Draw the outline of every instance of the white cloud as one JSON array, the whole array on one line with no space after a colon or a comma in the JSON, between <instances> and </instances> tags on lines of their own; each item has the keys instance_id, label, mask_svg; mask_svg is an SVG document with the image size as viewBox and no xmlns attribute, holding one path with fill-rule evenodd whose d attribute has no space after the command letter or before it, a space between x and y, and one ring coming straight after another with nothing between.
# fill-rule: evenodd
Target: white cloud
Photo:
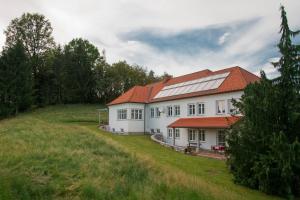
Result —
<instances>
[{"instance_id":1,"label":"white cloud","mask_svg":"<svg viewBox=\"0 0 300 200\"><path fill-rule=\"evenodd\" d=\"M298 11L300 7L300 0L285 1L281 0L255 0L251 1L229 0L225 1L213 0L192 0L188 1L176 0L153 1L149 0L91 0L87 1L77 0L69 0L63 1L59 0L45 1L32 0L28 1L16 0L0 0L0 29L4 30L11 19L18 17L24 12L38 12L44 14L51 22L54 29L53 33L56 41L63 44L68 42L75 37L85 37L101 49L105 48L108 61L113 62L125 59L130 63L134 63L145 66L160 74L166 71L174 75L178 75L203 69L208 67L213 70L226 66L239 65L256 72L261 67L253 65L263 62L257 58L248 56L264 48L277 40L280 20L279 6L282 2L286 7L291 27L299 26ZM145 28L153 28L161 30L160 34L170 34L185 30L196 29L221 24L253 19L254 18L262 18L256 25L246 32L226 33L215 42L225 45L234 34L239 36L235 41L231 41L223 51L217 52L206 51L197 53L191 56L159 51L145 44L135 41L123 41L118 36L123 33ZM0 35L0 47L4 42L3 35Z\"/></svg>"}]
</instances>

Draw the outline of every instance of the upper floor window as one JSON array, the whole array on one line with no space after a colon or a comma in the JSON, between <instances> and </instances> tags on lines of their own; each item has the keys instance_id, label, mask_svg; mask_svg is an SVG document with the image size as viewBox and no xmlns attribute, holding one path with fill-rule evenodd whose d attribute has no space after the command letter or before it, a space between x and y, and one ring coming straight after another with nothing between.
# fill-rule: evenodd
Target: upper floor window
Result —
<instances>
[{"instance_id":1,"label":"upper floor window","mask_svg":"<svg viewBox=\"0 0 300 200\"><path fill-rule=\"evenodd\" d=\"M173 130L174 129L170 128L168 130L168 138L172 138L173 136Z\"/></svg>"},{"instance_id":2,"label":"upper floor window","mask_svg":"<svg viewBox=\"0 0 300 200\"><path fill-rule=\"evenodd\" d=\"M117 110L117 119L120 120L127 119L127 109L121 109Z\"/></svg>"},{"instance_id":3,"label":"upper floor window","mask_svg":"<svg viewBox=\"0 0 300 200\"><path fill-rule=\"evenodd\" d=\"M205 131L203 130L199 130L199 141L203 142L206 141L205 135Z\"/></svg>"},{"instance_id":4,"label":"upper floor window","mask_svg":"<svg viewBox=\"0 0 300 200\"><path fill-rule=\"evenodd\" d=\"M228 99L228 113L231 114L239 114L239 112L238 108L236 108L233 104L233 99Z\"/></svg>"},{"instance_id":5,"label":"upper floor window","mask_svg":"<svg viewBox=\"0 0 300 200\"><path fill-rule=\"evenodd\" d=\"M175 129L175 138L178 139L180 138L180 129L176 128L178 129Z\"/></svg>"},{"instance_id":6,"label":"upper floor window","mask_svg":"<svg viewBox=\"0 0 300 200\"><path fill-rule=\"evenodd\" d=\"M167 109L167 116L172 116L173 114L173 107L172 106L168 106Z\"/></svg>"},{"instance_id":7,"label":"upper floor window","mask_svg":"<svg viewBox=\"0 0 300 200\"><path fill-rule=\"evenodd\" d=\"M175 105L174 108L175 116L180 116L180 106L179 105Z\"/></svg>"},{"instance_id":8,"label":"upper floor window","mask_svg":"<svg viewBox=\"0 0 300 200\"><path fill-rule=\"evenodd\" d=\"M156 117L160 117L160 113L161 115L159 108L157 106L155 109L156 115Z\"/></svg>"},{"instance_id":9,"label":"upper floor window","mask_svg":"<svg viewBox=\"0 0 300 200\"><path fill-rule=\"evenodd\" d=\"M195 104L188 104L188 115L195 115Z\"/></svg>"},{"instance_id":10,"label":"upper floor window","mask_svg":"<svg viewBox=\"0 0 300 200\"><path fill-rule=\"evenodd\" d=\"M225 100L217 100L216 103L217 114L225 114Z\"/></svg>"},{"instance_id":11,"label":"upper floor window","mask_svg":"<svg viewBox=\"0 0 300 200\"><path fill-rule=\"evenodd\" d=\"M150 117L153 118L154 118L154 108L150 108Z\"/></svg>"},{"instance_id":12,"label":"upper floor window","mask_svg":"<svg viewBox=\"0 0 300 200\"><path fill-rule=\"evenodd\" d=\"M131 112L131 119L139 119L139 120L143 119L143 115L142 117L143 113L142 115L143 111L142 109L132 109Z\"/></svg>"},{"instance_id":13,"label":"upper floor window","mask_svg":"<svg viewBox=\"0 0 300 200\"><path fill-rule=\"evenodd\" d=\"M205 104L203 103L198 103L198 114L200 115L204 115L205 113Z\"/></svg>"}]
</instances>

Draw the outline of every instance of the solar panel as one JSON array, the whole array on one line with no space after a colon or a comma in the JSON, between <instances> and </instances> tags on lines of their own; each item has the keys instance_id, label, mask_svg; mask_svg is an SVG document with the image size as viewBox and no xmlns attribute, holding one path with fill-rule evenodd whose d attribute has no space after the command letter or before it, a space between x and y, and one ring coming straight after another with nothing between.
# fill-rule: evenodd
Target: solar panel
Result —
<instances>
[{"instance_id":1,"label":"solar panel","mask_svg":"<svg viewBox=\"0 0 300 200\"><path fill-rule=\"evenodd\" d=\"M181 83L174 84L172 85L166 86L153 98L160 98L164 97L177 95L190 93L195 92L204 91L218 88L229 74L229 72L221 74L219 74L210 76Z\"/></svg>"}]
</instances>

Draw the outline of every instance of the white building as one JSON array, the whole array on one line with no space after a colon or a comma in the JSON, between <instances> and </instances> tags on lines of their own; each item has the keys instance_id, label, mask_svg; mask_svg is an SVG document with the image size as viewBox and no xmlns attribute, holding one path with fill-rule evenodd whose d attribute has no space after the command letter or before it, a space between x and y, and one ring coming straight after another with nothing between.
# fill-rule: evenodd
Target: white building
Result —
<instances>
[{"instance_id":1,"label":"white building","mask_svg":"<svg viewBox=\"0 0 300 200\"><path fill-rule=\"evenodd\" d=\"M228 128L241 118L236 115L236 110L232 104L232 99L240 99L245 87L249 84L259 80L259 77L239 67L233 67L215 71L205 70L165 80L144 86L135 86L108 104L109 110L109 128L111 132L133 133L137 134L140 133L161 134L166 142L171 145L184 147L191 145L206 149L210 149L213 147L221 147L225 145L225 138L224 129Z\"/></svg>"}]
</instances>

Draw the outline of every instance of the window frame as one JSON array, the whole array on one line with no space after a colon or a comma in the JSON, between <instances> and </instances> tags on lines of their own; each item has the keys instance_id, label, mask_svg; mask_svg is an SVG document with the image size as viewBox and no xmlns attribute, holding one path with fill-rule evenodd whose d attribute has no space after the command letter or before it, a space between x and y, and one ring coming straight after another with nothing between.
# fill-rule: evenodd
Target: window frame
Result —
<instances>
[{"instance_id":1,"label":"window frame","mask_svg":"<svg viewBox=\"0 0 300 200\"><path fill-rule=\"evenodd\" d=\"M180 130L181 129L177 128L175 130L175 139L180 139Z\"/></svg>"},{"instance_id":2,"label":"window frame","mask_svg":"<svg viewBox=\"0 0 300 200\"><path fill-rule=\"evenodd\" d=\"M127 120L127 109L117 109L117 120Z\"/></svg>"},{"instance_id":3,"label":"window frame","mask_svg":"<svg viewBox=\"0 0 300 200\"><path fill-rule=\"evenodd\" d=\"M199 142L203 142L201 143L206 142L206 134L205 130L201 129L199 129L198 131L199 139L198 137Z\"/></svg>"},{"instance_id":4,"label":"window frame","mask_svg":"<svg viewBox=\"0 0 300 200\"><path fill-rule=\"evenodd\" d=\"M150 110L150 118L154 118L155 116L155 112L154 107L151 107Z\"/></svg>"},{"instance_id":5,"label":"window frame","mask_svg":"<svg viewBox=\"0 0 300 200\"><path fill-rule=\"evenodd\" d=\"M224 100L216 100L216 114L221 115L227 114L226 113L226 101ZM222 112L219 112L219 103L222 102L223 102L223 107Z\"/></svg>"},{"instance_id":6,"label":"window frame","mask_svg":"<svg viewBox=\"0 0 300 200\"><path fill-rule=\"evenodd\" d=\"M217 133L216 144L219 146L224 146L225 148L226 142L226 138L225 131L223 130L219 130ZM225 140L220 143L220 140L221 136L220 138L221 133L223 135L222 138L223 139Z\"/></svg>"},{"instance_id":7,"label":"window frame","mask_svg":"<svg viewBox=\"0 0 300 200\"><path fill-rule=\"evenodd\" d=\"M205 110L206 105L205 107L205 102L200 102L198 103L197 104L197 114L200 115L205 115L205 114L206 108ZM203 113L200 113L200 109L202 112ZM204 106L200 106L201 105L202 105ZM199 108L201 107L201 109Z\"/></svg>"},{"instance_id":8,"label":"window frame","mask_svg":"<svg viewBox=\"0 0 300 200\"><path fill-rule=\"evenodd\" d=\"M173 128L168 128L168 138L173 138Z\"/></svg>"},{"instance_id":9,"label":"window frame","mask_svg":"<svg viewBox=\"0 0 300 200\"><path fill-rule=\"evenodd\" d=\"M174 116L180 116L181 112L180 109L180 105L174 105ZM177 114L177 112L178 112L178 113Z\"/></svg>"},{"instance_id":10,"label":"window frame","mask_svg":"<svg viewBox=\"0 0 300 200\"><path fill-rule=\"evenodd\" d=\"M188 106L188 116L195 116L196 112L196 104L194 103L189 103ZM193 110L193 114L191 114L191 112L189 111ZM194 106L193 107L191 110L190 106Z\"/></svg>"},{"instance_id":11,"label":"window frame","mask_svg":"<svg viewBox=\"0 0 300 200\"><path fill-rule=\"evenodd\" d=\"M167 117L172 117L173 115L173 106L167 106ZM171 110L171 114L170 116L170 112Z\"/></svg>"},{"instance_id":12,"label":"window frame","mask_svg":"<svg viewBox=\"0 0 300 200\"><path fill-rule=\"evenodd\" d=\"M157 108L156 106L155 111L155 115L158 119L161 115L161 113L158 106Z\"/></svg>"},{"instance_id":13,"label":"window frame","mask_svg":"<svg viewBox=\"0 0 300 200\"><path fill-rule=\"evenodd\" d=\"M196 134L197 130L195 129L189 129L188 132L188 140L191 142L195 142L196 140ZM192 134L192 138L191 136Z\"/></svg>"}]
</instances>

